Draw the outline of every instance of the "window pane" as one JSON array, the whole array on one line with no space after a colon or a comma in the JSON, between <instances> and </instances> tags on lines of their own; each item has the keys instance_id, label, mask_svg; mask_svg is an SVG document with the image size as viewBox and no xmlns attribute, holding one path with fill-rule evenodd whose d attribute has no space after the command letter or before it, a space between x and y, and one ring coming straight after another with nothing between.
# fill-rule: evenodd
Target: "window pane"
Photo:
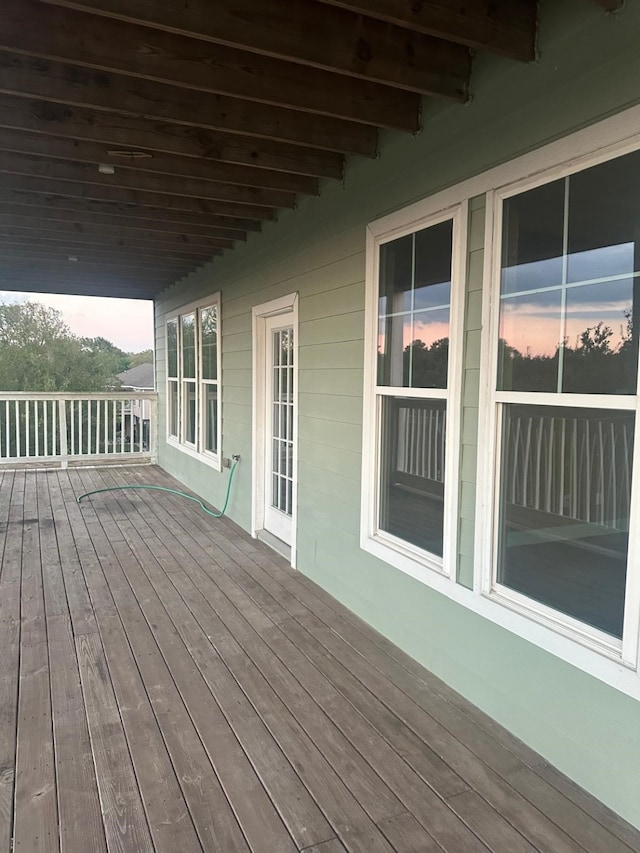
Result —
<instances>
[{"instance_id":1,"label":"window pane","mask_svg":"<svg viewBox=\"0 0 640 853\"><path fill-rule=\"evenodd\" d=\"M560 180L506 199L503 206L503 229L501 293L506 294L556 285L562 281L564 209L564 180Z\"/></svg>"},{"instance_id":2,"label":"window pane","mask_svg":"<svg viewBox=\"0 0 640 853\"><path fill-rule=\"evenodd\" d=\"M183 378L195 378L196 374L195 339L195 314L186 315L181 318L182 326L182 360Z\"/></svg>"},{"instance_id":3,"label":"window pane","mask_svg":"<svg viewBox=\"0 0 640 853\"><path fill-rule=\"evenodd\" d=\"M378 366L378 384L400 387L431 387L446 388L447 377L453 224L450 220L382 245L380 251Z\"/></svg>"},{"instance_id":4,"label":"window pane","mask_svg":"<svg viewBox=\"0 0 640 853\"><path fill-rule=\"evenodd\" d=\"M562 290L550 289L502 299L500 309L498 390L539 391L556 392L558 380L558 350L562 337Z\"/></svg>"},{"instance_id":5,"label":"window pane","mask_svg":"<svg viewBox=\"0 0 640 853\"><path fill-rule=\"evenodd\" d=\"M178 329L177 320L172 320L167 322L167 371L169 377L178 377L178 346L177 339Z\"/></svg>"},{"instance_id":6,"label":"window pane","mask_svg":"<svg viewBox=\"0 0 640 853\"><path fill-rule=\"evenodd\" d=\"M212 453L217 453L218 448L217 425L218 390L216 385L205 384L203 388L204 424L204 449Z\"/></svg>"},{"instance_id":7,"label":"window pane","mask_svg":"<svg viewBox=\"0 0 640 853\"><path fill-rule=\"evenodd\" d=\"M382 447L379 528L438 556L443 554L443 514L445 447L446 402L437 400L415 400L385 397L382 401Z\"/></svg>"},{"instance_id":8,"label":"window pane","mask_svg":"<svg viewBox=\"0 0 640 853\"><path fill-rule=\"evenodd\" d=\"M579 281L618 275L628 275L640 269L640 253L637 242L637 226L640 216L640 150L576 173L569 178L568 261L568 281Z\"/></svg>"},{"instance_id":9,"label":"window pane","mask_svg":"<svg viewBox=\"0 0 640 853\"><path fill-rule=\"evenodd\" d=\"M583 393L635 394L637 351L632 341L631 318L632 310L634 279L622 279L590 285L581 285L568 288L566 296L566 344L564 355L562 390L566 392Z\"/></svg>"},{"instance_id":10,"label":"window pane","mask_svg":"<svg viewBox=\"0 0 640 853\"><path fill-rule=\"evenodd\" d=\"M514 405L504 405L501 475L498 581L532 599L619 638L622 634L626 573L634 425L634 413L607 410Z\"/></svg>"},{"instance_id":11,"label":"window pane","mask_svg":"<svg viewBox=\"0 0 640 853\"><path fill-rule=\"evenodd\" d=\"M640 215L640 152L636 152L507 199L503 207L503 230L500 323L501 350L497 386L499 390L632 394L636 392L640 288L640 253L636 248L635 236Z\"/></svg>"},{"instance_id":12,"label":"window pane","mask_svg":"<svg viewBox=\"0 0 640 853\"><path fill-rule=\"evenodd\" d=\"M169 432L170 436L178 437L178 414L179 410L178 401L178 381L170 381L168 384L169 395L168 404L169 410L168 414Z\"/></svg>"},{"instance_id":13,"label":"window pane","mask_svg":"<svg viewBox=\"0 0 640 853\"><path fill-rule=\"evenodd\" d=\"M184 436L184 441L192 444L196 444L196 386L194 382L185 382L183 385L184 398L183 402L184 406L185 427Z\"/></svg>"},{"instance_id":14,"label":"window pane","mask_svg":"<svg viewBox=\"0 0 640 853\"><path fill-rule=\"evenodd\" d=\"M213 380L217 379L217 311L215 307L211 307L200 310L200 325L202 357L202 379L209 380Z\"/></svg>"}]
</instances>

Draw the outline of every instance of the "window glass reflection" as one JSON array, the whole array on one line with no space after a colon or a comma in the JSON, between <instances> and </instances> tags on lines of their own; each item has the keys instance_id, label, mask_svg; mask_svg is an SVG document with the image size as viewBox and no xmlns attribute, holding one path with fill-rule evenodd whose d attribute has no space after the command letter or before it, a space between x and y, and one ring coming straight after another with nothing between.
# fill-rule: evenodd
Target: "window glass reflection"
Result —
<instances>
[{"instance_id":1,"label":"window glass reflection","mask_svg":"<svg viewBox=\"0 0 640 853\"><path fill-rule=\"evenodd\" d=\"M500 533L497 581L532 599L619 638L622 634L626 575L634 427L635 415L630 412L577 408L505 405L503 409L503 448L500 495Z\"/></svg>"},{"instance_id":2,"label":"window glass reflection","mask_svg":"<svg viewBox=\"0 0 640 853\"><path fill-rule=\"evenodd\" d=\"M640 150L571 175L569 181L568 204L568 281L572 282L619 275L628 275L640 269L640 255L637 246L640 211Z\"/></svg>"},{"instance_id":3,"label":"window glass reflection","mask_svg":"<svg viewBox=\"0 0 640 853\"><path fill-rule=\"evenodd\" d=\"M564 181L560 180L534 189L505 200L503 207L503 228L501 293L506 294L556 285L562 280L563 231L564 209Z\"/></svg>"},{"instance_id":4,"label":"window glass reflection","mask_svg":"<svg viewBox=\"0 0 640 853\"><path fill-rule=\"evenodd\" d=\"M636 233L640 219L640 152L635 152L505 200L503 207L503 226L500 323L500 347L497 383L498 390L632 394L636 393L638 324L640 252L636 247Z\"/></svg>"},{"instance_id":5,"label":"window glass reflection","mask_svg":"<svg viewBox=\"0 0 640 853\"><path fill-rule=\"evenodd\" d=\"M634 362L636 355L632 341L631 318L633 295L633 279L622 279L596 284L568 288L566 295L566 341L562 372L562 391L577 393L606 393L635 394L635 373Z\"/></svg>"},{"instance_id":6,"label":"window glass reflection","mask_svg":"<svg viewBox=\"0 0 640 853\"><path fill-rule=\"evenodd\" d=\"M557 391L558 363L558 351L562 337L561 313L562 307L562 294L559 288L507 298L502 300L500 313L498 390L553 392Z\"/></svg>"},{"instance_id":7,"label":"window glass reflection","mask_svg":"<svg viewBox=\"0 0 640 853\"><path fill-rule=\"evenodd\" d=\"M380 251L380 275L378 341L378 384L399 387L431 387L446 388L447 376L453 224L450 220L382 245Z\"/></svg>"},{"instance_id":8,"label":"window glass reflection","mask_svg":"<svg viewBox=\"0 0 640 853\"><path fill-rule=\"evenodd\" d=\"M385 397L383 401L383 415L381 486L380 509L378 523L379 528L401 539L438 556L443 555L444 482L446 413L446 402L439 400L420 400Z\"/></svg>"}]
</instances>

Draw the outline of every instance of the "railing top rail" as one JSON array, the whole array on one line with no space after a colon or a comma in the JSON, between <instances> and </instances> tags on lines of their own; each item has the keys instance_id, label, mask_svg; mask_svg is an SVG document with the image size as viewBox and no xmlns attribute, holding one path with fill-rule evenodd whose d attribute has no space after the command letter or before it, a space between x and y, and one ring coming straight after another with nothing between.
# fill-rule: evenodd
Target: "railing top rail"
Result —
<instances>
[{"instance_id":1,"label":"railing top rail","mask_svg":"<svg viewBox=\"0 0 640 853\"><path fill-rule=\"evenodd\" d=\"M0 390L0 400L16 401L33 400L117 400L158 400L158 392L121 391L89 393L63 392L6 392Z\"/></svg>"}]
</instances>

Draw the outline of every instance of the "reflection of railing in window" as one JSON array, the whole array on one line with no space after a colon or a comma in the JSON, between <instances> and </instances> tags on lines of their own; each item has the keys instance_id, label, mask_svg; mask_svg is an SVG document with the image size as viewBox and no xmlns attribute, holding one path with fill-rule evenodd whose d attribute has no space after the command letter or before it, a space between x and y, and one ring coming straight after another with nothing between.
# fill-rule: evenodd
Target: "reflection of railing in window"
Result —
<instances>
[{"instance_id":1,"label":"reflection of railing in window","mask_svg":"<svg viewBox=\"0 0 640 853\"><path fill-rule=\"evenodd\" d=\"M566 518L599 525L614 530L625 530L628 526L631 480L633 437L632 421L627 414L601 413L587 417L563 417L528 413L506 419L505 436L504 497L508 503Z\"/></svg>"},{"instance_id":2,"label":"reflection of railing in window","mask_svg":"<svg viewBox=\"0 0 640 853\"><path fill-rule=\"evenodd\" d=\"M415 401L405 399L396 401L397 411L397 442L396 473L440 483L444 482L445 433L446 411L444 404L439 401Z\"/></svg>"}]
</instances>

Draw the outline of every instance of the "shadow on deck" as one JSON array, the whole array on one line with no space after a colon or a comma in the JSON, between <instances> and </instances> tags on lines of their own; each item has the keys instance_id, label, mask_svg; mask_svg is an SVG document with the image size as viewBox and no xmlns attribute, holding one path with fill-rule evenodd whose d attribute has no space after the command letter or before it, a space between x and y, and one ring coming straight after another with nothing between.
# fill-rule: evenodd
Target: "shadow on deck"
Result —
<instances>
[{"instance_id":1,"label":"shadow on deck","mask_svg":"<svg viewBox=\"0 0 640 853\"><path fill-rule=\"evenodd\" d=\"M78 504L75 496L90 489L138 481L177 487L159 468L0 473L0 549L3 553L0 581L0 849L17 851L207 853L304 851L308 853L477 852L629 853L640 849L640 835L509 734L232 523L210 519L191 503L157 492L115 492Z\"/></svg>"}]
</instances>

